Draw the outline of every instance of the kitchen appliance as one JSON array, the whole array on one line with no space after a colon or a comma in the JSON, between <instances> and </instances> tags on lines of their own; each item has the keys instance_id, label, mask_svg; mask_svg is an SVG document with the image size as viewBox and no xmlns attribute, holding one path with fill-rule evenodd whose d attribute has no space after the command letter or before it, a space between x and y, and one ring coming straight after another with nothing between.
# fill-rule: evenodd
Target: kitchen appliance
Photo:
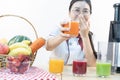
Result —
<instances>
[{"instance_id":1,"label":"kitchen appliance","mask_svg":"<svg viewBox=\"0 0 120 80\"><path fill-rule=\"evenodd\" d=\"M114 21L110 21L110 25L109 36L109 42L112 42L114 44L110 45L109 44L108 50L109 48L108 53L109 51L108 59L112 61L112 67L113 73L115 69L115 72L120 73L120 3L116 3L113 5L114 9Z\"/></svg>"}]
</instances>

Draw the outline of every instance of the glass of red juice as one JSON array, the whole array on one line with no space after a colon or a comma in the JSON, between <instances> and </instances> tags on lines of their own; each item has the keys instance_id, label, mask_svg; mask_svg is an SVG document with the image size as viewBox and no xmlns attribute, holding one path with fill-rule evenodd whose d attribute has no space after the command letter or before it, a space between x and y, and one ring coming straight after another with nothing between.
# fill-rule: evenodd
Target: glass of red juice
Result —
<instances>
[{"instance_id":1,"label":"glass of red juice","mask_svg":"<svg viewBox=\"0 0 120 80\"><path fill-rule=\"evenodd\" d=\"M85 60L73 60L73 67L72 65L73 76L85 76L85 75L87 71L87 61Z\"/></svg>"}]
</instances>

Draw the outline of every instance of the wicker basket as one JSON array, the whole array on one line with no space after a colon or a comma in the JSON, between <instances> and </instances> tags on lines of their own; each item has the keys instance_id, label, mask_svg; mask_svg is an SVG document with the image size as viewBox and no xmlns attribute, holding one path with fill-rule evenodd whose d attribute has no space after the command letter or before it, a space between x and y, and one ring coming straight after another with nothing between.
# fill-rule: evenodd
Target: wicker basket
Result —
<instances>
[{"instance_id":1,"label":"wicker basket","mask_svg":"<svg viewBox=\"0 0 120 80\"><path fill-rule=\"evenodd\" d=\"M29 24L30 26L33 30L34 35L37 40L38 36L36 29L35 31L35 28L30 21L29 21L25 18L17 15L5 14L7 15L2 15L1 14L0 19L4 17L12 17L21 19ZM6 67L6 63L8 55L4 55L0 54L0 67ZM35 51L34 55L31 55L31 65L32 65L36 56L37 51L36 53ZM15 35L17 35L16 33Z\"/></svg>"}]
</instances>

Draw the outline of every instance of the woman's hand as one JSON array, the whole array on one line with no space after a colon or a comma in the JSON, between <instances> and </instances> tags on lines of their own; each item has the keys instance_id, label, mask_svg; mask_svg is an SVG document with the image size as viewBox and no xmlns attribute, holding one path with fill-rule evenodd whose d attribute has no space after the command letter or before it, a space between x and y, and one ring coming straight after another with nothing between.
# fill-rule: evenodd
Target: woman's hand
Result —
<instances>
[{"instance_id":1,"label":"woman's hand","mask_svg":"<svg viewBox=\"0 0 120 80\"><path fill-rule=\"evenodd\" d=\"M79 15L80 28L80 31L79 32L82 38L87 37L88 37L88 35L90 27L90 21L86 19L83 15Z\"/></svg>"},{"instance_id":2,"label":"woman's hand","mask_svg":"<svg viewBox=\"0 0 120 80\"><path fill-rule=\"evenodd\" d=\"M67 34L65 32L70 30L70 27L66 27L64 26L68 24L68 22L66 21L62 22L61 23L60 31L61 31L60 35L64 38L68 39L74 36L71 36L73 35Z\"/></svg>"}]
</instances>

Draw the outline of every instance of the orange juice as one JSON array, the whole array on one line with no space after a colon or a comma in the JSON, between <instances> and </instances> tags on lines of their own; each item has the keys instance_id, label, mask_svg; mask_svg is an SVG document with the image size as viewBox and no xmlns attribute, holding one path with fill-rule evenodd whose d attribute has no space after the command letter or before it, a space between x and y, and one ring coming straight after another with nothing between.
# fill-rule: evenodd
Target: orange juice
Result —
<instances>
[{"instance_id":1,"label":"orange juice","mask_svg":"<svg viewBox=\"0 0 120 80\"><path fill-rule=\"evenodd\" d=\"M79 30L79 23L76 21L72 21L68 23L63 25L65 27L69 28L70 26L70 30L69 31L65 31L64 33L73 35L74 36L78 36Z\"/></svg>"},{"instance_id":2,"label":"orange juice","mask_svg":"<svg viewBox=\"0 0 120 80\"><path fill-rule=\"evenodd\" d=\"M64 64L64 60L60 59L50 59L49 64L49 71L52 73L62 73L63 71Z\"/></svg>"}]
</instances>

